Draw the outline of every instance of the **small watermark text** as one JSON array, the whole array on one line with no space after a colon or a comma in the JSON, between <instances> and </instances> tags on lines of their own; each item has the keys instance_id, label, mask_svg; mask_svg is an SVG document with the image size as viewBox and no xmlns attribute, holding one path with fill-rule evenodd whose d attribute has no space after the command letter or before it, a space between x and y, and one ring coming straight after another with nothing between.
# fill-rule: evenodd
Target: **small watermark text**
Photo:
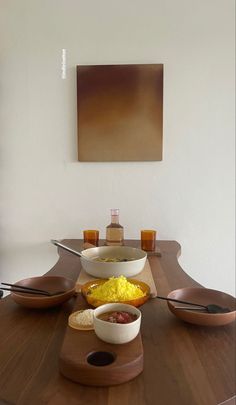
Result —
<instances>
[{"instance_id":1,"label":"small watermark text","mask_svg":"<svg viewBox=\"0 0 236 405\"><path fill-rule=\"evenodd\" d=\"M64 47L62 50L62 55L61 70L61 77L62 79L66 79L66 50Z\"/></svg>"}]
</instances>

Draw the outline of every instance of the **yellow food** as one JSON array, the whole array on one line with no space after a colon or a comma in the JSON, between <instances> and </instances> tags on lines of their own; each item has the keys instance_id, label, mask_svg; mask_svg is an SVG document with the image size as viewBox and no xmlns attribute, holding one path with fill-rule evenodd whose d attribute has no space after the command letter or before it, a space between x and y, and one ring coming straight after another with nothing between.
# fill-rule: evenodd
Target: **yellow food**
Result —
<instances>
[{"instance_id":1,"label":"yellow food","mask_svg":"<svg viewBox=\"0 0 236 405\"><path fill-rule=\"evenodd\" d=\"M91 290L90 296L97 300L113 302L118 301L126 301L136 299L144 296L145 294L140 287L133 284L128 281L122 274L119 278L112 277L107 281L103 284L92 289Z\"/></svg>"}]
</instances>

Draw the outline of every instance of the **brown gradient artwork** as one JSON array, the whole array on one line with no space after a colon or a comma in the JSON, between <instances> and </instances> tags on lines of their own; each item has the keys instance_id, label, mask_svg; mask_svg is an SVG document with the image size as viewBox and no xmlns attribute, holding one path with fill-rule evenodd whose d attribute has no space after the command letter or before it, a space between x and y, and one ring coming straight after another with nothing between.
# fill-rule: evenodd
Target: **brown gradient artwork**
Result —
<instances>
[{"instance_id":1,"label":"brown gradient artwork","mask_svg":"<svg viewBox=\"0 0 236 405\"><path fill-rule=\"evenodd\" d=\"M137 65L109 65L77 66L77 102L78 124L78 161L98 161L102 162L109 161L157 161L162 160L163 107L163 64L141 64Z\"/></svg>"}]
</instances>

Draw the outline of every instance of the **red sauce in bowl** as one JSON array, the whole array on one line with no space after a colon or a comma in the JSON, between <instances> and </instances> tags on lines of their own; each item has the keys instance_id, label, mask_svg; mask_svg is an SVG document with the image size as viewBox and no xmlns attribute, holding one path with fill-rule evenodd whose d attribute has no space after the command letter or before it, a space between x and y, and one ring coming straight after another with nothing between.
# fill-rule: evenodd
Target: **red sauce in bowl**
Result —
<instances>
[{"instance_id":1,"label":"red sauce in bowl","mask_svg":"<svg viewBox=\"0 0 236 405\"><path fill-rule=\"evenodd\" d=\"M125 324L130 323L136 320L137 319L137 315L129 312L123 311L110 311L101 314L97 316L97 318L107 322L114 323Z\"/></svg>"}]
</instances>

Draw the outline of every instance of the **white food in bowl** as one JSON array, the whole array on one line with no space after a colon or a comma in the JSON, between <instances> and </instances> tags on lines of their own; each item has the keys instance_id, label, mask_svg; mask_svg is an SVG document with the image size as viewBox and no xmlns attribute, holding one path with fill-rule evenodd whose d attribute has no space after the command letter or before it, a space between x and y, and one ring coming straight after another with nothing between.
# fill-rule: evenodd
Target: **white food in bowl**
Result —
<instances>
[{"instance_id":1,"label":"white food in bowl","mask_svg":"<svg viewBox=\"0 0 236 405\"><path fill-rule=\"evenodd\" d=\"M126 246L103 246L101 247L91 248L82 251L81 264L85 271L92 276L100 278L118 277L123 274L126 277L133 277L140 273L144 268L147 256L146 252L140 249L135 248ZM97 261L98 258L114 258L125 259L128 261L112 262Z\"/></svg>"},{"instance_id":2,"label":"white food in bowl","mask_svg":"<svg viewBox=\"0 0 236 405\"><path fill-rule=\"evenodd\" d=\"M94 329L97 336L102 340L108 343L115 344L122 344L127 343L133 340L138 334L140 329L141 321L141 311L132 305L116 303L112 303L110 304L105 304L95 309L93 313L94 319ZM132 322L123 324L117 323L113 323L99 319L98 316L109 311L124 311L128 312L137 316L137 319Z\"/></svg>"}]
</instances>

